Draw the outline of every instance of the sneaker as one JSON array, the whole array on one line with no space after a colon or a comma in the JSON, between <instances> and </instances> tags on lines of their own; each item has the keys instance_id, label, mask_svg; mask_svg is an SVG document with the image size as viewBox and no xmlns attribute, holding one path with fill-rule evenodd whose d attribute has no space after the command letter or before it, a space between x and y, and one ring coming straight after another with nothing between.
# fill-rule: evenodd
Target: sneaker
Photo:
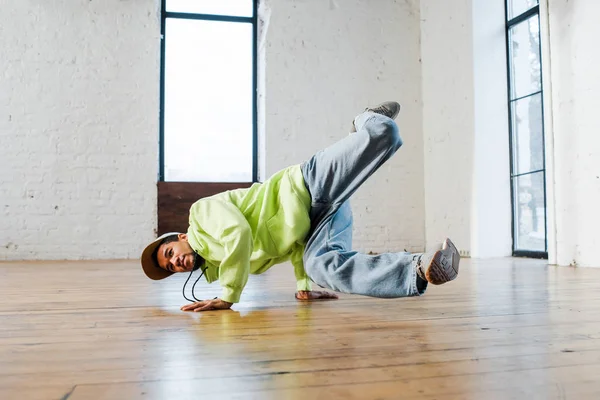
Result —
<instances>
[{"instance_id":1,"label":"sneaker","mask_svg":"<svg viewBox=\"0 0 600 400\"><path fill-rule=\"evenodd\" d=\"M400 112L401 106L398 102L388 101L371 108L366 108L365 111L372 112L387 116L392 119L395 119ZM356 132L356 128L353 120L352 124L351 133Z\"/></svg>"},{"instance_id":2,"label":"sneaker","mask_svg":"<svg viewBox=\"0 0 600 400\"><path fill-rule=\"evenodd\" d=\"M392 101L387 101L377 106L370 108L364 110L367 111L376 113L384 115L394 120L400 112L401 106L399 103Z\"/></svg>"},{"instance_id":3,"label":"sneaker","mask_svg":"<svg viewBox=\"0 0 600 400\"><path fill-rule=\"evenodd\" d=\"M458 251L450 239L446 239L443 243L441 249L434 252L420 254L417 263L416 270L419 277L434 285L440 285L455 279L458 276L460 256Z\"/></svg>"}]
</instances>

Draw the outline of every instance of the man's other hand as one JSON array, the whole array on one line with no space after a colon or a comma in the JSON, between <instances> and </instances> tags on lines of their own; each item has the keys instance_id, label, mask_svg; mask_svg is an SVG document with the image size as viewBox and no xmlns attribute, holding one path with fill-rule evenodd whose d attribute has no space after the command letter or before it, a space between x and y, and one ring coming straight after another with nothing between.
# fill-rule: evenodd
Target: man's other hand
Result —
<instances>
[{"instance_id":1,"label":"man's other hand","mask_svg":"<svg viewBox=\"0 0 600 400\"><path fill-rule=\"evenodd\" d=\"M216 310L231 309L232 303L227 302L217 298L216 299L201 301L186 305L181 307L181 311L191 311L196 312L212 310Z\"/></svg>"},{"instance_id":2,"label":"man's other hand","mask_svg":"<svg viewBox=\"0 0 600 400\"><path fill-rule=\"evenodd\" d=\"M335 293L331 293L323 291L298 291L295 296L297 300L309 301L314 300L339 299Z\"/></svg>"}]
</instances>

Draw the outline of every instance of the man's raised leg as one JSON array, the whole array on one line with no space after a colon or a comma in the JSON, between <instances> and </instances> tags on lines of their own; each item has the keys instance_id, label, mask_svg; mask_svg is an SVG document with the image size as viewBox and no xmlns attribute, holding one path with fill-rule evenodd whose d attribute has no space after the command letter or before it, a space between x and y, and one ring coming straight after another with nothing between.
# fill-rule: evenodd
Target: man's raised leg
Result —
<instances>
[{"instance_id":1,"label":"man's raised leg","mask_svg":"<svg viewBox=\"0 0 600 400\"><path fill-rule=\"evenodd\" d=\"M353 122L358 132L318 153L301 166L312 199L311 212L312 227L304 255L304 265L309 276L318 284L338 291L378 297L402 297L422 294L428 283L441 284L455 278L458 272L459 255L453 244L448 239L439 251L425 254L391 253L368 255L352 251L352 215L347 201L363 182L397 151L402 143L396 125L389 116L395 117L399 108L398 103L388 102L359 115Z\"/></svg>"},{"instance_id":2,"label":"man's raised leg","mask_svg":"<svg viewBox=\"0 0 600 400\"><path fill-rule=\"evenodd\" d=\"M370 109L356 117L354 122L357 132L319 152L302 165L303 175L312 199L311 220L317 224L328 215L333 214L341 204L345 202L358 188L369 177L399 149L402 144L397 125L390 116L395 118L401 106L394 102L387 102L377 107Z\"/></svg>"}]
</instances>

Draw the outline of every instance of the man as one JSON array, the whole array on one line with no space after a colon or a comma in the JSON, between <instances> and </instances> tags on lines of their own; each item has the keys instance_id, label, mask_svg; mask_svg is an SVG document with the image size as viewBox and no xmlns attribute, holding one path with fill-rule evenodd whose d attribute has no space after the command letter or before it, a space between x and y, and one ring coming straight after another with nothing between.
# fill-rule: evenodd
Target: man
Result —
<instances>
[{"instance_id":1,"label":"man","mask_svg":"<svg viewBox=\"0 0 600 400\"><path fill-rule=\"evenodd\" d=\"M460 254L448 238L438 251L427 253L411 254L403 252L368 255L352 251L352 215L348 200L361 184L400 148L402 143L395 120L401 106L395 102L387 102L373 108L368 108L354 119L351 135L315 155L309 161L282 170L263 183L256 183L249 188L230 191L196 201L190 209L188 232L163 235L145 248L141 258L143 270L150 279L158 280L179 272L191 272L201 267L208 282L219 280L224 292L219 298L197 302L181 307L185 311L227 309L239 301L249 274L261 274L275 264L290 260L293 265L297 282L296 299L307 300L338 298L334 293L311 291L311 281L336 291L376 297L404 297L424 294L428 283L441 284L457 278Z\"/></svg>"}]
</instances>

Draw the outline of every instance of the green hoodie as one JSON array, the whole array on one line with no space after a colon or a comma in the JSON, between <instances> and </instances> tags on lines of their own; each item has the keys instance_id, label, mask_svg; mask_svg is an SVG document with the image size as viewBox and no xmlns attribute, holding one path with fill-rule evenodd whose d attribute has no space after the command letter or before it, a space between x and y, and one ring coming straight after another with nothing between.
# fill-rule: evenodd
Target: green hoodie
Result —
<instances>
[{"instance_id":1,"label":"green hoodie","mask_svg":"<svg viewBox=\"0 0 600 400\"><path fill-rule=\"evenodd\" d=\"M304 181L300 166L296 165L280 171L263 183L255 183L249 188L229 191L198 200L190 209L188 239L191 246L206 262L206 279L210 283L218 279L223 289L222 300L233 303L237 303L247 282L249 273L261 274L274 265L290 260L294 267L298 290L311 290L310 280L305 271L302 258L310 225L309 215L311 198Z\"/></svg>"}]
</instances>

